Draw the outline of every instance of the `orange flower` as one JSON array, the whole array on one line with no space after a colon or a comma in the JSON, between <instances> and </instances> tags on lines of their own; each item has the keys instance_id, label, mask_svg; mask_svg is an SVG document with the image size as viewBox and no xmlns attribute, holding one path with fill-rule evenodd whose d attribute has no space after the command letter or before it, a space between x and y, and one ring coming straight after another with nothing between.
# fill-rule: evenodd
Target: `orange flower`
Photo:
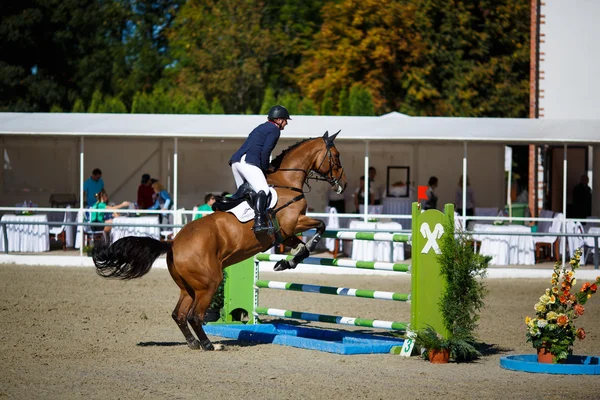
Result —
<instances>
[{"instance_id":1,"label":"orange flower","mask_svg":"<svg viewBox=\"0 0 600 400\"><path fill-rule=\"evenodd\" d=\"M586 334L583 328L578 328L576 332L576 336L581 340L585 339L586 335Z\"/></svg>"},{"instance_id":2,"label":"orange flower","mask_svg":"<svg viewBox=\"0 0 600 400\"><path fill-rule=\"evenodd\" d=\"M564 296L560 296L559 299L560 303L565 304L567 302L567 298Z\"/></svg>"},{"instance_id":3,"label":"orange flower","mask_svg":"<svg viewBox=\"0 0 600 400\"><path fill-rule=\"evenodd\" d=\"M565 315L560 315L557 319L557 325L564 327L568 324L569 320L567 316Z\"/></svg>"},{"instance_id":4,"label":"orange flower","mask_svg":"<svg viewBox=\"0 0 600 400\"><path fill-rule=\"evenodd\" d=\"M570 290L566 289L568 290L564 290L563 293L563 294L565 297L569 297L570 295Z\"/></svg>"},{"instance_id":5,"label":"orange flower","mask_svg":"<svg viewBox=\"0 0 600 400\"><path fill-rule=\"evenodd\" d=\"M594 293L597 291L597 286L595 283L590 286L590 290L593 294Z\"/></svg>"},{"instance_id":6,"label":"orange flower","mask_svg":"<svg viewBox=\"0 0 600 400\"><path fill-rule=\"evenodd\" d=\"M577 301L576 300L576 296L572 294L569 295L569 300L573 302Z\"/></svg>"},{"instance_id":7,"label":"orange flower","mask_svg":"<svg viewBox=\"0 0 600 400\"><path fill-rule=\"evenodd\" d=\"M574 310L576 314L580 316L584 314L584 307L582 305L578 304L577 303L574 307Z\"/></svg>"},{"instance_id":8,"label":"orange flower","mask_svg":"<svg viewBox=\"0 0 600 400\"><path fill-rule=\"evenodd\" d=\"M589 282L585 282L582 286L580 290L580 292L584 292L588 290L590 287L591 286Z\"/></svg>"}]
</instances>

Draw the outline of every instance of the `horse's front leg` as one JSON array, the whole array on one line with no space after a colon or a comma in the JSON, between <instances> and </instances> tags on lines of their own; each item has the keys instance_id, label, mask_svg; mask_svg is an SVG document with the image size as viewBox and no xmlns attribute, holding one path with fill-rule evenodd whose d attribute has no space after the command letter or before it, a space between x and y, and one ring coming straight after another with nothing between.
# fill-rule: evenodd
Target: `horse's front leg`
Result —
<instances>
[{"instance_id":1,"label":"horse's front leg","mask_svg":"<svg viewBox=\"0 0 600 400\"><path fill-rule=\"evenodd\" d=\"M274 268L275 271L279 271L296 268L296 266L309 256L312 251L314 251L325 230L325 225L323 221L316 219L310 218L304 215L301 215L294 231L294 235L312 229L316 229L317 231L315 235L310 238L305 245L297 236L292 236L286 240L285 244L292 247L292 251L291 252L294 256L292 260L281 260L277 262Z\"/></svg>"}]
</instances>

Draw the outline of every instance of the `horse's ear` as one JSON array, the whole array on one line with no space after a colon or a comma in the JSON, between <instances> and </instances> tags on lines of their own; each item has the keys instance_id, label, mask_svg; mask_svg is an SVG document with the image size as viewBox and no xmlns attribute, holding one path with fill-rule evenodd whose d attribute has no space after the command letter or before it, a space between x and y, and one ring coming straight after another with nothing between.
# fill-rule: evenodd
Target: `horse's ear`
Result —
<instances>
[{"instance_id":1,"label":"horse's ear","mask_svg":"<svg viewBox=\"0 0 600 400\"><path fill-rule=\"evenodd\" d=\"M326 131L323 136L322 138L327 141L329 137L328 131Z\"/></svg>"},{"instance_id":2,"label":"horse's ear","mask_svg":"<svg viewBox=\"0 0 600 400\"><path fill-rule=\"evenodd\" d=\"M328 138L328 141L331 143L333 143L334 140L341 131L340 129L338 132L337 132L333 135Z\"/></svg>"}]
</instances>

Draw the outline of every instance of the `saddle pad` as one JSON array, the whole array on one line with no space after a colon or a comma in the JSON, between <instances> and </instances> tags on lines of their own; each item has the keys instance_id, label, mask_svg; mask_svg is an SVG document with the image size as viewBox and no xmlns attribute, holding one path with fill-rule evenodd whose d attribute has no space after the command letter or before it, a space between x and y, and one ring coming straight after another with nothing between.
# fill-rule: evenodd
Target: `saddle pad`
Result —
<instances>
[{"instance_id":1,"label":"saddle pad","mask_svg":"<svg viewBox=\"0 0 600 400\"><path fill-rule=\"evenodd\" d=\"M237 206L227 211L228 212L234 214L238 220L243 223L254 219L255 214L253 209L246 200ZM270 187L271 199L269 206L269 210L270 209L274 208L277 203L278 198L277 193L274 188Z\"/></svg>"}]
</instances>

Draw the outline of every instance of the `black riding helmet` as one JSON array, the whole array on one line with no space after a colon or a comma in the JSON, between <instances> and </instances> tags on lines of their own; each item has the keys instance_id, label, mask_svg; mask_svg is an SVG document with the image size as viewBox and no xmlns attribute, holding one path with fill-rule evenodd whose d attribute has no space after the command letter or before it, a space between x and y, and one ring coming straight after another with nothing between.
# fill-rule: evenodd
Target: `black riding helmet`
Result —
<instances>
[{"instance_id":1,"label":"black riding helmet","mask_svg":"<svg viewBox=\"0 0 600 400\"><path fill-rule=\"evenodd\" d=\"M268 114L268 119L270 120L279 119L291 120L288 110L284 107L280 105L276 105L271 108Z\"/></svg>"}]
</instances>

